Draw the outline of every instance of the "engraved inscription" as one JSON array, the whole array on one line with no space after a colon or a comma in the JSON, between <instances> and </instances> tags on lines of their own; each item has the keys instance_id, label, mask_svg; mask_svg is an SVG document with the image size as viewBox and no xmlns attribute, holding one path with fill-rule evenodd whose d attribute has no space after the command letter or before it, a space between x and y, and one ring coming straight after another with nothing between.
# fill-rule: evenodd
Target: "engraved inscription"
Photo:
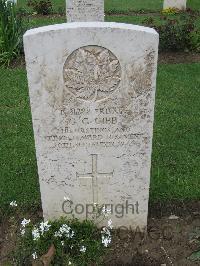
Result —
<instances>
[{"instance_id":1,"label":"engraved inscription","mask_svg":"<svg viewBox=\"0 0 200 266\"><path fill-rule=\"evenodd\" d=\"M98 21L104 21L104 0L67 0L67 21L70 22L75 22Z\"/></svg>"},{"instance_id":2,"label":"engraved inscription","mask_svg":"<svg viewBox=\"0 0 200 266\"><path fill-rule=\"evenodd\" d=\"M67 59L64 65L63 73L65 86L73 95L79 99L89 101L98 101L109 97L118 87L121 80L121 69L119 61L113 53L107 49L99 46L85 46L87 47L82 47L74 51Z\"/></svg>"}]
</instances>

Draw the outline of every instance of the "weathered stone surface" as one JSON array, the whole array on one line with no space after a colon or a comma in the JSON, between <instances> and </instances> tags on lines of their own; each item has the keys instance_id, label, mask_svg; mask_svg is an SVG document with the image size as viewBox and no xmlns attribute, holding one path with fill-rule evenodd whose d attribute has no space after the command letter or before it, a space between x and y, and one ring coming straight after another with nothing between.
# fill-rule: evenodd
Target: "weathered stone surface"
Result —
<instances>
[{"instance_id":1,"label":"weathered stone surface","mask_svg":"<svg viewBox=\"0 0 200 266\"><path fill-rule=\"evenodd\" d=\"M104 0L67 0L66 4L67 12L67 21L70 22L87 22L98 21L103 22L104 20Z\"/></svg>"},{"instance_id":2,"label":"weathered stone surface","mask_svg":"<svg viewBox=\"0 0 200 266\"><path fill-rule=\"evenodd\" d=\"M186 1L188 0L164 0L164 4L163 7L164 9L171 8L176 8L180 10L185 10L186 8Z\"/></svg>"},{"instance_id":3,"label":"weathered stone surface","mask_svg":"<svg viewBox=\"0 0 200 266\"><path fill-rule=\"evenodd\" d=\"M86 218L86 205L96 203L100 205L107 204L108 209L112 209L111 217L115 227L126 226L145 228L147 221L153 127L158 43L158 34L152 29L138 26L113 23L71 23L51 26L30 30L24 35L24 41L35 141L42 202L45 220L63 215L63 209L69 213L69 209L63 202L64 195L72 200L72 208L76 217L82 219Z\"/></svg>"}]
</instances>

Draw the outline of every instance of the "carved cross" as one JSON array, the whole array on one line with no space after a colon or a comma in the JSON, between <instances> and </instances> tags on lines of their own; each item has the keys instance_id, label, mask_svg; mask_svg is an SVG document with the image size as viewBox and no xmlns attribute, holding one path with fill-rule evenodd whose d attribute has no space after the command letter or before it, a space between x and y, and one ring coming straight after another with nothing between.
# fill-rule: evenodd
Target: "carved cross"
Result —
<instances>
[{"instance_id":1,"label":"carved cross","mask_svg":"<svg viewBox=\"0 0 200 266\"><path fill-rule=\"evenodd\" d=\"M113 177L113 175L114 171L113 171L109 173L99 173L97 169L97 165L98 155L96 154L92 154L92 171L91 173L83 174L76 173L77 177L78 178L82 180L82 181L86 180L87 181L88 179L91 180L92 184L93 196L93 203L98 203L98 179L101 178L109 179Z\"/></svg>"}]
</instances>

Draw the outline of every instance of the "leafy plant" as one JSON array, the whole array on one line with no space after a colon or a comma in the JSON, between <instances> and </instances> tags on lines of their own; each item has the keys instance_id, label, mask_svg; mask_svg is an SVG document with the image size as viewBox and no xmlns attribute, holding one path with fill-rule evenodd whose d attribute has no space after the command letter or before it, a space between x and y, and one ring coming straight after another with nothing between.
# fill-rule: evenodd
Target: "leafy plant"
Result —
<instances>
[{"instance_id":1,"label":"leafy plant","mask_svg":"<svg viewBox=\"0 0 200 266\"><path fill-rule=\"evenodd\" d=\"M195 22L193 18L190 18L183 16L179 18L173 18L163 17L163 20L161 25L159 25L155 22L153 18L147 19L144 22L144 24L157 30L160 36L160 46L159 46L161 51L188 51L190 50L195 51L199 51L200 45L200 34L199 30L197 30L195 26Z\"/></svg>"},{"instance_id":2,"label":"leafy plant","mask_svg":"<svg viewBox=\"0 0 200 266\"><path fill-rule=\"evenodd\" d=\"M191 49L195 51L200 52L200 30L195 30L191 32L190 35L190 45Z\"/></svg>"},{"instance_id":3,"label":"leafy plant","mask_svg":"<svg viewBox=\"0 0 200 266\"><path fill-rule=\"evenodd\" d=\"M24 16L29 15L29 10L25 9L27 8L22 7L18 7L17 10L17 14L21 16Z\"/></svg>"},{"instance_id":4,"label":"leafy plant","mask_svg":"<svg viewBox=\"0 0 200 266\"><path fill-rule=\"evenodd\" d=\"M24 219L21 224L20 235L18 246L15 257L15 261L16 265L30 265L34 262L37 263L42 261L44 263L45 261L52 262L52 265L89 265L92 263L100 263L102 256L105 252L107 245L103 245L102 239L111 238L109 227L104 227L101 232L94 223L86 220L82 222L75 219L68 220L65 218L60 218L59 220L42 222L35 225L29 220Z\"/></svg>"},{"instance_id":5,"label":"leafy plant","mask_svg":"<svg viewBox=\"0 0 200 266\"><path fill-rule=\"evenodd\" d=\"M29 0L28 2L28 6L32 7L34 11L38 14L45 15L49 15L52 11L52 4L50 0Z\"/></svg>"},{"instance_id":6,"label":"leafy plant","mask_svg":"<svg viewBox=\"0 0 200 266\"><path fill-rule=\"evenodd\" d=\"M64 15L66 11L65 8L64 8L61 6L59 6L57 10L57 13L60 15Z\"/></svg>"},{"instance_id":7,"label":"leafy plant","mask_svg":"<svg viewBox=\"0 0 200 266\"><path fill-rule=\"evenodd\" d=\"M15 5L10 2L6 3L6 1L4 0L0 0L0 64L2 64L9 65L11 61L22 53L23 53L23 35L25 31L25 24L24 24L21 16L18 16L16 10Z\"/></svg>"},{"instance_id":8,"label":"leafy plant","mask_svg":"<svg viewBox=\"0 0 200 266\"><path fill-rule=\"evenodd\" d=\"M167 8L163 10L162 9L162 14L169 15L171 15L176 14L180 12L180 10L176 8Z\"/></svg>"},{"instance_id":9,"label":"leafy plant","mask_svg":"<svg viewBox=\"0 0 200 266\"><path fill-rule=\"evenodd\" d=\"M198 251L196 251L191 254L190 257L188 257L189 260L194 261L200 261L200 250Z\"/></svg>"}]
</instances>

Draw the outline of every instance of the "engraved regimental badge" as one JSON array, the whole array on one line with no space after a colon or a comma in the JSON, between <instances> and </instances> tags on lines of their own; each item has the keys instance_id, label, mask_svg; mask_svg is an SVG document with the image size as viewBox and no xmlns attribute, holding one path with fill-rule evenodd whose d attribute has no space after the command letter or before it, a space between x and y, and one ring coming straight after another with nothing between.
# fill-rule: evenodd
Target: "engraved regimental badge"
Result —
<instances>
[{"instance_id":1,"label":"engraved regimental badge","mask_svg":"<svg viewBox=\"0 0 200 266\"><path fill-rule=\"evenodd\" d=\"M121 69L119 61L113 53L107 49L99 46L86 46L78 49L73 52L69 56L66 60L63 71L64 81L65 87L77 98L81 100L90 101L97 101L105 99L109 97L118 87L121 80Z\"/></svg>"}]
</instances>

